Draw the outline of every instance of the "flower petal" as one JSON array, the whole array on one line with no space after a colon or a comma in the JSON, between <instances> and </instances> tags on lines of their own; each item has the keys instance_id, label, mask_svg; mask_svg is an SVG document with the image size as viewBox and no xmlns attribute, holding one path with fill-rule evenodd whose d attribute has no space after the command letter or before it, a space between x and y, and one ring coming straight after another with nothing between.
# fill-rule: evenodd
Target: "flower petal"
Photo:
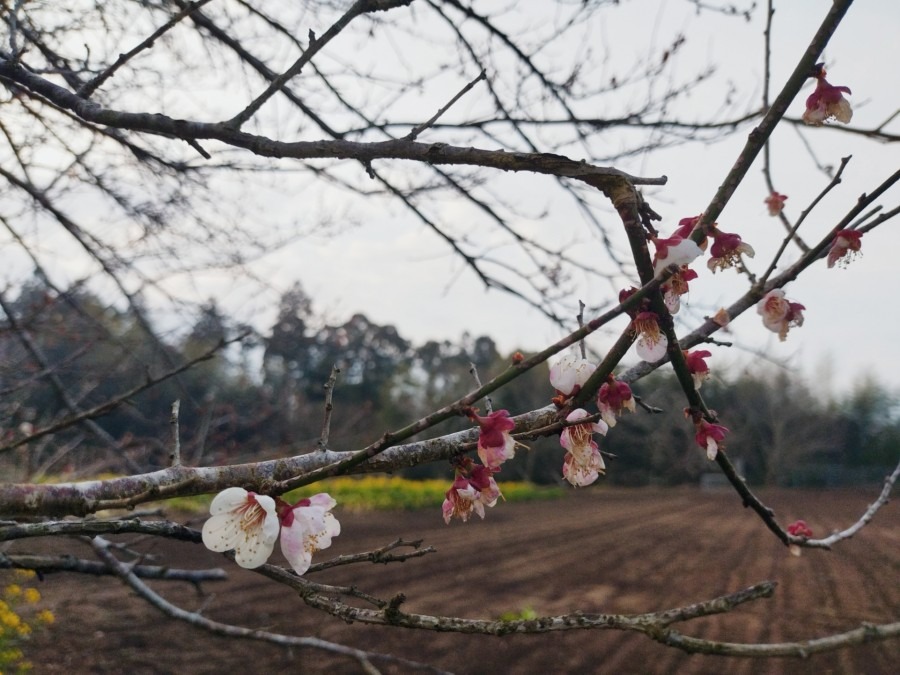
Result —
<instances>
[{"instance_id":1,"label":"flower petal","mask_svg":"<svg viewBox=\"0 0 900 675\"><path fill-rule=\"evenodd\" d=\"M652 342L642 337L636 342L636 354L643 360L652 363L654 363L664 357L666 354L668 344L667 339L664 335L660 335L659 339Z\"/></svg>"},{"instance_id":2,"label":"flower petal","mask_svg":"<svg viewBox=\"0 0 900 675\"><path fill-rule=\"evenodd\" d=\"M241 536L240 521L229 514L219 514L211 517L204 524L202 530L202 540L207 549L217 552L222 552L234 549Z\"/></svg>"},{"instance_id":3,"label":"flower petal","mask_svg":"<svg viewBox=\"0 0 900 675\"><path fill-rule=\"evenodd\" d=\"M210 505L210 514L215 515L230 512L239 507L247 501L248 491L239 487L229 487L216 495Z\"/></svg>"},{"instance_id":4,"label":"flower petal","mask_svg":"<svg viewBox=\"0 0 900 675\"><path fill-rule=\"evenodd\" d=\"M278 532L278 524L277 517L273 517L275 529L275 536L267 536L270 534L259 528L247 532L244 538L235 546L235 562L242 567L249 569L258 567L266 562L271 555L274 548L274 542ZM268 524L268 516L265 523Z\"/></svg>"}]
</instances>

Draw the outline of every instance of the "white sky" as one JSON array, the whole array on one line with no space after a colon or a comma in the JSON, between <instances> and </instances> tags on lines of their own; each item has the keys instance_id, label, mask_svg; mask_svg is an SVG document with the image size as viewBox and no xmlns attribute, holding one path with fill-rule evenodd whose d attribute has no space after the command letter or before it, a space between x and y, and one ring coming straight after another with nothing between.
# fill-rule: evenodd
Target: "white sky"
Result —
<instances>
[{"instance_id":1,"label":"white sky","mask_svg":"<svg viewBox=\"0 0 900 675\"><path fill-rule=\"evenodd\" d=\"M497 291L487 292L434 235L396 208L390 214L374 213L362 224L335 238L309 238L264 262L267 277L285 287L299 278L319 308L339 321L360 310L376 322L395 324L404 336L417 342L432 338L456 338L464 331L492 336L504 350L538 350L559 339L563 333L535 310ZM826 269L823 261L785 289L789 298L807 306L805 326L793 329L784 344L762 327L756 313L747 313L733 324L734 334L720 336L798 367L819 386L847 391L866 373L894 387L900 387L900 360L895 357L900 325L888 293L898 279L894 258L900 247L900 221L892 221L863 238L863 256L845 269ZM616 27L604 32L615 55L641 54L659 29L681 28L690 40L678 66L687 69L710 58L743 87L740 94L756 104L762 87L761 11L753 23L703 13L699 18L687 2L627 2L616 12ZM855 4L824 55L831 83L851 86L855 126L870 127L880 124L900 106L895 67L900 61L900 3L887 0ZM747 130L711 146L689 145L617 162L616 167L640 175L668 175L668 185L645 191L653 207L664 216L662 232L669 232L681 217L695 215L706 206L743 144ZM859 196L896 170L900 156L896 146L878 145L827 128L801 130L822 163L837 165L841 156L854 155L841 184L821 203L800 234L813 242L835 223ZM752 268L760 274L784 234L780 223L766 214L760 158L719 220L722 230L737 232L758 250ZM829 180L814 166L794 127L778 128L772 146L776 187L789 196L786 212L794 219ZM783 83L831 3L809 0L779 3L773 33L773 97ZM745 286L732 269L714 276L702 269L682 316L692 308L700 314L732 302ZM518 174L506 181L523 199L550 194L549 178ZM739 351L713 347L712 367L734 362L752 368L758 357ZM705 95L695 97L680 117L690 120L721 104ZM256 306L237 292L227 301L236 311ZM606 288L584 287L585 301L599 303ZM800 116L811 81L788 111L791 116ZM558 194L552 204L561 220L571 215ZM895 187L883 202L888 209L900 203L900 188ZM601 353L613 338L599 334L590 341ZM487 94L478 87L466 96L471 106ZM542 229L562 226L552 219L535 226ZM894 121L886 129L900 132L900 122ZM790 248L785 263L797 257ZM447 96L443 87L434 100Z\"/></svg>"},{"instance_id":2,"label":"white sky","mask_svg":"<svg viewBox=\"0 0 900 675\"><path fill-rule=\"evenodd\" d=\"M223 193L222 209L239 208L247 219L263 213L268 222L292 223L301 231L314 230L326 213L340 234L307 236L249 267L275 290L261 293L259 284L217 272L172 280L168 286L182 297L200 300L215 297L234 318L267 331L272 322L279 292L300 280L319 310L335 323L361 311L375 322L395 325L403 336L419 344L429 339L457 339L463 332L494 337L502 351L543 349L564 334L537 311L499 291L487 291L441 240L400 207L373 200L357 203L319 185L280 191L275 183L270 189L256 185L236 203ZM798 368L820 387L846 392L867 373L900 390L900 359L895 358L900 323L889 294L898 279L894 258L900 247L900 220L894 220L863 237L863 256L845 269L826 269L823 261L785 289L789 298L806 305L806 322L782 343L762 326L755 312L748 312L733 324L733 334L718 336ZM679 120L707 119L725 105L723 93L729 82L735 83L734 116L760 103L763 78L763 9L757 9L753 22L703 11L684 0L632 0L610 9L586 41L572 45L572 54L589 48L608 57L607 72L625 74L631 65L682 32L688 41L673 57L676 75L683 78L712 62L719 68L715 79L676 105ZM895 171L900 164L897 146L883 145L825 128L799 130L784 124L771 141L776 188L789 196L786 211L792 220L829 181L810 158L806 143L822 164L837 165L841 157L854 155L839 186L818 206L799 233L809 242L817 241L863 193ZM896 68L900 60L900 1L872 0L854 4L823 56L832 84L851 86L855 126L867 128L881 124L900 107ZM670 177L667 186L644 190L649 202L663 217L661 233L670 233L680 218L700 213L739 154L749 127L725 141L709 145L691 144L616 161L615 167L636 175ZM549 177L524 174L495 176L497 190L529 213L549 212L547 218L516 221L516 227L548 243L572 242L572 254L591 259L598 246L570 201ZM766 214L761 157L718 221L723 231L737 232L758 251L751 268L760 274L784 235L781 223ZM828 0L791 0L778 3L773 30L772 98L777 93L830 6ZM397 77L403 77L409 64L432 57L427 29L421 35L390 42L390 50L344 34L315 58L333 68L342 59L389 61ZM732 269L713 276L703 268L681 313L686 333L698 318L734 301L747 285ZM458 75L453 69L404 97L403 120L425 120L474 74ZM197 104L200 119L218 119L202 107L217 103L210 90L198 83L195 100L161 78L160 110L189 116ZM487 236L471 207L445 202L431 206L473 238ZM728 363L752 368L761 358L746 351L713 347L712 368L725 370ZM575 277L575 296L592 305L602 305L612 293L608 285ZM478 85L446 116L493 109L486 87ZM546 0L518 2L511 21L541 23L541 12L554 6ZM272 134L288 140L296 133L274 99L263 109L284 126ZM591 348L602 353L625 324L624 319L590 339ZM623 131L602 134L594 146L611 153L623 143ZM800 117L812 80L789 109L790 116ZM57 270L77 279L76 261L61 257ZM900 203L900 188L894 187L882 201L887 210ZM290 63L296 51L272 46L276 57ZM219 91L231 115L244 104ZM605 223L617 221L606 204L598 213ZM379 162L377 169L409 168L410 164ZM427 131L420 141L443 140L438 131ZM348 162L342 170L360 175L360 166ZM900 134L900 118L884 129ZM498 247L491 254L515 256L508 248ZM58 243L46 237L39 244L52 250ZM597 267L608 269L608 262L597 256ZM615 110L598 110L597 116L614 115ZM97 205L85 202L80 208L88 212ZM790 248L784 264L797 258ZM624 251L624 235L616 244Z\"/></svg>"}]
</instances>

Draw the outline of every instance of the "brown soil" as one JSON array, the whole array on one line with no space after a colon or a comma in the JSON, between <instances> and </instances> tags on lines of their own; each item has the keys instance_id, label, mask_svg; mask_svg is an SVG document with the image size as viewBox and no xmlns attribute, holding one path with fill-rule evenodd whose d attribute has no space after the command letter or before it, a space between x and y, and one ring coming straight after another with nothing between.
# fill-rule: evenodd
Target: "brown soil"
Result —
<instances>
[{"instance_id":1,"label":"brown soil","mask_svg":"<svg viewBox=\"0 0 900 675\"><path fill-rule=\"evenodd\" d=\"M402 591L408 596L404 611L487 618L531 608L541 616L579 609L585 612L636 613L690 604L770 579L780 582L775 597L746 605L731 614L680 624L679 630L692 636L729 641L786 641L813 638L858 627L861 622L888 622L900 619L900 513L895 503L885 506L870 526L832 552L806 550L800 558L793 557L730 492L586 489L554 502L497 505L483 522L443 524L438 508L425 512L337 513L344 529L332 548L316 559L376 548L398 538L423 538L439 552L400 564L353 566L328 570L313 577L321 583L351 584L384 599ZM863 646L801 660L760 661L684 654L638 635L614 631L584 630L498 638L349 624L308 608L285 588L196 545L145 539L139 546L172 566L192 568L225 567L230 579L205 585L201 596L189 584L155 582L153 587L175 602L215 620L289 634L314 636L363 649L422 661L456 673L734 673L896 673L900 659L899 641ZM117 581L56 573L39 584L45 603L57 615L57 623L26 646L37 673L359 673L358 662L312 649L291 650L250 640L218 637L162 615ZM804 517L818 536L849 525L860 515L877 491L771 492L762 495L785 523ZM13 551L55 548L90 558L90 548L76 542L16 542ZM413 673L409 668L374 662L385 673Z\"/></svg>"}]
</instances>

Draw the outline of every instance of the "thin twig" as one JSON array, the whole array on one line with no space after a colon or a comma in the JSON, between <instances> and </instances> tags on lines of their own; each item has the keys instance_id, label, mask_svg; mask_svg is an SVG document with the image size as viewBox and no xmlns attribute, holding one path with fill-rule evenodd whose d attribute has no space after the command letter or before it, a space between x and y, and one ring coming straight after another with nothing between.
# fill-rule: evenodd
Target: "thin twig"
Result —
<instances>
[{"instance_id":1,"label":"thin twig","mask_svg":"<svg viewBox=\"0 0 900 675\"><path fill-rule=\"evenodd\" d=\"M107 80L121 67L139 53L153 46L156 40L171 29L195 10L200 9L211 0L198 0L193 2L176 14L167 22L135 47L124 54L120 54L116 61L92 79L85 83L75 91L77 95L87 99Z\"/></svg>"},{"instance_id":2,"label":"thin twig","mask_svg":"<svg viewBox=\"0 0 900 675\"><path fill-rule=\"evenodd\" d=\"M479 82L486 79L486 73L483 69L477 77L464 86L446 105L441 108L427 121L413 128L405 138L407 140L414 141L422 132L430 127L448 110L463 96L475 86Z\"/></svg>"},{"instance_id":3,"label":"thin twig","mask_svg":"<svg viewBox=\"0 0 900 675\"><path fill-rule=\"evenodd\" d=\"M481 389L483 386L475 363L470 360L469 367L469 373L473 378L476 384L476 389ZM485 407L487 414L492 414L492 400L490 396L485 398Z\"/></svg>"},{"instance_id":4,"label":"thin twig","mask_svg":"<svg viewBox=\"0 0 900 675\"><path fill-rule=\"evenodd\" d=\"M180 400L175 400L172 404L171 409L170 424L172 436L172 452L170 456L170 466L178 466L181 464L179 416L180 408Z\"/></svg>"},{"instance_id":5,"label":"thin twig","mask_svg":"<svg viewBox=\"0 0 900 675\"><path fill-rule=\"evenodd\" d=\"M789 229L788 233L773 258L768 268L760 280L759 284L765 284L768 279L774 271L789 242L794 239L797 231L800 226L815 207L825 196L841 182L841 176L852 156L847 156L842 159L838 170L828 184L813 200L810 204L800 215L793 227ZM805 248L805 252L809 252L809 247L804 244Z\"/></svg>"},{"instance_id":6,"label":"thin twig","mask_svg":"<svg viewBox=\"0 0 900 675\"><path fill-rule=\"evenodd\" d=\"M584 311L586 306L580 298L578 302L579 307L579 311L576 317L578 326L579 328L583 328L584 324ZM580 340L579 343L580 354L582 359L586 359L586 346L584 340Z\"/></svg>"},{"instance_id":7,"label":"thin twig","mask_svg":"<svg viewBox=\"0 0 900 675\"><path fill-rule=\"evenodd\" d=\"M258 96L243 110L223 125L233 129L239 129L247 121L276 93L290 80L297 75L308 62L327 44L335 37L355 18L363 14L375 11L384 11L397 7L408 5L413 0L357 0L344 15L329 28L321 37L317 38L311 30L309 34L310 40L307 50L283 73L272 80L267 88Z\"/></svg>"},{"instance_id":8,"label":"thin twig","mask_svg":"<svg viewBox=\"0 0 900 675\"><path fill-rule=\"evenodd\" d=\"M328 380L323 386L325 393L323 420L322 430L317 445L317 451L322 452L327 450L329 441L331 420L333 409L333 394L338 374L342 371L335 363L332 367Z\"/></svg>"}]
</instances>

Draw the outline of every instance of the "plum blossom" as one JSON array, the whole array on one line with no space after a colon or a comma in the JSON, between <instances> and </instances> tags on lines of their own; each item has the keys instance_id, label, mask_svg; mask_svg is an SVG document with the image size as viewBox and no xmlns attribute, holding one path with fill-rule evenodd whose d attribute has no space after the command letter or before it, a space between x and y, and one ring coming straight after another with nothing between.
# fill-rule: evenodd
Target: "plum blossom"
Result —
<instances>
[{"instance_id":1,"label":"plum blossom","mask_svg":"<svg viewBox=\"0 0 900 675\"><path fill-rule=\"evenodd\" d=\"M557 391L567 397L576 394L593 373L597 366L589 361L581 358L570 352L550 367L550 383Z\"/></svg>"},{"instance_id":2,"label":"plum blossom","mask_svg":"<svg viewBox=\"0 0 900 675\"><path fill-rule=\"evenodd\" d=\"M622 414L623 410L635 411L635 401L629 385L625 382L616 380L613 375L609 375L607 382L600 386L597 398L597 404L603 420L610 428L616 425L616 417Z\"/></svg>"},{"instance_id":3,"label":"plum blossom","mask_svg":"<svg viewBox=\"0 0 900 675\"><path fill-rule=\"evenodd\" d=\"M636 345L636 353L642 360L653 363L659 360L665 356L668 343L666 336L660 331L657 313L644 311L637 314L633 321L633 329L640 335Z\"/></svg>"},{"instance_id":4,"label":"plum blossom","mask_svg":"<svg viewBox=\"0 0 900 675\"><path fill-rule=\"evenodd\" d=\"M661 287L664 303L671 314L677 313L680 308L680 297L689 292L689 282L697 278L698 274L685 265L682 265L680 269L667 280Z\"/></svg>"},{"instance_id":5,"label":"plum blossom","mask_svg":"<svg viewBox=\"0 0 900 675\"><path fill-rule=\"evenodd\" d=\"M446 494L442 507L443 518L448 525L453 516L459 517L463 522L467 522L471 514L475 511L483 520L485 513L485 506L493 507L502 495L489 467L476 464L470 458L466 457L461 460L457 469L455 480Z\"/></svg>"},{"instance_id":6,"label":"plum blossom","mask_svg":"<svg viewBox=\"0 0 900 675\"><path fill-rule=\"evenodd\" d=\"M491 413L486 417L479 416L472 410L469 414L470 418L479 425L480 429L477 446L477 452L484 465L492 470L499 470L500 465L508 459L514 458L516 442L511 436L509 432L515 428L515 422L509 418L509 412L505 410L498 410Z\"/></svg>"},{"instance_id":7,"label":"plum blossom","mask_svg":"<svg viewBox=\"0 0 900 675\"><path fill-rule=\"evenodd\" d=\"M688 238L684 238L676 234L671 237L663 239L653 238L656 250L653 260L654 275L657 276L667 267L674 264L679 266L688 265L702 254L702 250L695 242Z\"/></svg>"},{"instance_id":8,"label":"plum blossom","mask_svg":"<svg viewBox=\"0 0 900 675\"><path fill-rule=\"evenodd\" d=\"M684 355L689 372L691 373L695 388L700 389L703 383L710 375L710 369L705 359L711 356L711 352L707 350L696 350L692 351L684 350Z\"/></svg>"},{"instance_id":9,"label":"plum blossom","mask_svg":"<svg viewBox=\"0 0 900 675\"><path fill-rule=\"evenodd\" d=\"M826 72L822 64L817 64L814 76L817 80L816 89L806 100L806 109L802 117L803 121L808 125L821 126L824 122L834 119L842 123L847 124L851 121L853 113L850 103L844 98L843 93L851 94L851 90L845 86L834 86L828 83L825 78Z\"/></svg>"},{"instance_id":10,"label":"plum blossom","mask_svg":"<svg viewBox=\"0 0 900 675\"><path fill-rule=\"evenodd\" d=\"M597 444L592 437L595 432L605 435L608 430L607 424L601 420L597 422L577 424L564 428L560 435L560 444L568 451L565 456L563 467L563 476L574 486L578 487L588 485L596 481L600 474L605 473L605 464ZM573 422L588 417L588 413L580 408L573 411L566 417L566 421Z\"/></svg>"},{"instance_id":11,"label":"plum blossom","mask_svg":"<svg viewBox=\"0 0 900 675\"><path fill-rule=\"evenodd\" d=\"M777 216L783 211L784 204L788 197L773 190L769 196L764 201L767 206L769 215L772 216Z\"/></svg>"},{"instance_id":12,"label":"plum blossom","mask_svg":"<svg viewBox=\"0 0 900 675\"><path fill-rule=\"evenodd\" d=\"M726 427L708 422L701 418L696 424L696 430L695 439L698 445L706 450L707 456L710 461L715 460L720 447L724 447L723 443L725 436L729 431Z\"/></svg>"},{"instance_id":13,"label":"plum blossom","mask_svg":"<svg viewBox=\"0 0 900 675\"><path fill-rule=\"evenodd\" d=\"M796 537L809 538L813 536L813 532L812 531L804 520L798 520L787 527L788 534ZM789 543L789 550L792 555L799 557L802 553L801 547L794 543Z\"/></svg>"},{"instance_id":14,"label":"plum blossom","mask_svg":"<svg viewBox=\"0 0 900 675\"><path fill-rule=\"evenodd\" d=\"M275 500L271 497L254 493L238 487L230 487L216 495L210 506L211 517L204 524L202 531L202 540L207 549L218 552L235 550L235 562L242 567L250 569L258 567L267 561L272 552L279 533L279 520L276 510Z\"/></svg>"},{"instance_id":15,"label":"plum blossom","mask_svg":"<svg viewBox=\"0 0 900 675\"><path fill-rule=\"evenodd\" d=\"M787 527L787 531L790 535L798 537L804 537L808 538L813 536L813 533L811 529L805 521L801 519L796 521Z\"/></svg>"},{"instance_id":16,"label":"plum blossom","mask_svg":"<svg viewBox=\"0 0 900 675\"><path fill-rule=\"evenodd\" d=\"M784 291L780 289L773 289L762 298L757 305L757 311L762 316L765 327L774 332L778 333L780 341L784 341L790 328L794 326L802 326L804 319L802 311L806 308L801 304L786 300Z\"/></svg>"},{"instance_id":17,"label":"plum blossom","mask_svg":"<svg viewBox=\"0 0 900 675\"><path fill-rule=\"evenodd\" d=\"M710 249L711 257L707 264L710 270L714 273L720 269L726 269L737 265L740 261L740 255L746 255L752 258L755 253L754 249L742 240L738 234L722 232L713 226L711 234L714 240Z\"/></svg>"},{"instance_id":18,"label":"plum blossom","mask_svg":"<svg viewBox=\"0 0 900 675\"><path fill-rule=\"evenodd\" d=\"M280 544L282 552L298 576L304 574L310 566L313 553L329 547L333 537L340 535L340 524L331 512L337 502L328 493L320 493L311 497L302 499L292 506L279 498L276 506L281 526Z\"/></svg>"},{"instance_id":19,"label":"plum blossom","mask_svg":"<svg viewBox=\"0 0 900 675\"><path fill-rule=\"evenodd\" d=\"M301 500L292 506L280 498L257 494L238 487L232 487L224 490L213 499L210 508L212 516L202 527L202 541L208 549L218 552L235 550L235 560L240 566L250 569L258 567L265 563L271 555L280 531L282 551L294 570L301 575L309 568L312 554L331 545L331 538L340 534L340 525L330 511L337 503L327 494L323 493Z\"/></svg>"},{"instance_id":20,"label":"plum blossom","mask_svg":"<svg viewBox=\"0 0 900 675\"><path fill-rule=\"evenodd\" d=\"M678 236L687 239L691 238L692 233L701 218L703 214L702 213L696 216L683 218L679 221L679 225L676 229L673 236ZM707 238L705 235L698 245L701 251L705 251L707 247Z\"/></svg>"},{"instance_id":21,"label":"plum blossom","mask_svg":"<svg viewBox=\"0 0 900 675\"><path fill-rule=\"evenodd\" d=\"M854 230L840 230L836 234L828 253L827 260L827 268L831 268L837 263L841 266L846 266L855 256L860 255L861 245L861 238L864 233Z\"/></svg>"}]
</instances>

